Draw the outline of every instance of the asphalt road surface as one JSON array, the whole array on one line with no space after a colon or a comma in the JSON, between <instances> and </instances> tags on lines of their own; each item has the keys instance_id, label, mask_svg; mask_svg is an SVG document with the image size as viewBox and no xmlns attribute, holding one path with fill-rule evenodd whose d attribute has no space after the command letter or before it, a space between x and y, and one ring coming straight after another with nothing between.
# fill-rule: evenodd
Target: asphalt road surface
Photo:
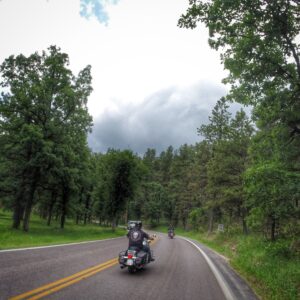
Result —
<instances>
[{"instance_id":1,"label":"asphalt road surface","mask_svg":"<svg viewBox=\"0 0 300 300\"><path fill-rule=\"evenodd\" d=\"M111 299L128 299L183 300L204 299L202 300L257 299L249 287L228 265L225 259L197 242L190 242L177 236L171 240L165 235L159 233L152 246L156 260L148 265L145 269L131 275L126 269L121 270L116 258L119 252L127 248L128 242L126 237L102 241L72 245L15 251L0 251L0 299Z\"/></svg>"}]
</instances>

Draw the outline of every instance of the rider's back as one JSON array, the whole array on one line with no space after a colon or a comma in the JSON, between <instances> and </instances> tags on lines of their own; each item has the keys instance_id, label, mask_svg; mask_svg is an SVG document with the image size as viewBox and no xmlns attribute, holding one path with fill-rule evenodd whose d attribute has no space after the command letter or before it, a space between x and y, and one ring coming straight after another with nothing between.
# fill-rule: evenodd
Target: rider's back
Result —
<instances>
[{"instance_id":1,"label":"rider's back","mask_svg":"<svg viewBox=\"0 0 300 300\"><path fill-rule=\"evenodd\" d=\"M136 247L140 249L144 248L143 247L143 242L144 238L149 239L149 235L140 229L138 229L134 228L136 229L132 229L128 232L127 236L129 239L129 247Z\"/></svg>"}]
</instances>

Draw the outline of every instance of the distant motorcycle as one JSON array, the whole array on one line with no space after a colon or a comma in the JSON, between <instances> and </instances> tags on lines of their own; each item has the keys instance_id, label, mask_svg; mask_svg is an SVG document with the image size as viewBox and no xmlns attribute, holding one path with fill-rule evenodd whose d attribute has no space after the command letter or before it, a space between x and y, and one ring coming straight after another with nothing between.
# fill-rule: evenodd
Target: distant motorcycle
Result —
<instances>
[{"instance_id":1,"label":"distant motorcycle","mask_svg":"<svg viewBox=\"0 0 300 300\"><path fill-rule=\"evenodd\" d=\"M127 266L129 273L134 273L138 270L143 269L146 265L150 263L150 254L136 247L130 247L125 251L123 251L119 253L119 262L121 269L126 268ZM144 246L149 246L150 240L144 240L143 243ZM153 258L153 254L151 250L151 255Z\"/></svg>"},{"instance_id":2,"label":"distant motorcycle","mask_svg":"<svg viewBox=\"0 0 300 300\"><path fill-rule=\"evenodd\" d=\"M171 230L169 231L168 232L168 237L172 239L174 238L174 232L175 231Z\"/></svg>"}]
</instances>

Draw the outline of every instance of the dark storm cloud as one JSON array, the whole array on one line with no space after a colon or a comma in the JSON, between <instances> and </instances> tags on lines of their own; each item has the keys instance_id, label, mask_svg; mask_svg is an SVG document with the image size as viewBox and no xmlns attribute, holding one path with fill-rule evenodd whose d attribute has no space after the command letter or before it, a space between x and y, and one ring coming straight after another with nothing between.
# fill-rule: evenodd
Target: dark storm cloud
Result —
<instances>
[{"instance_id":1,"label":"dark storm cloud","mask_svg":"<svg viewBox=\"0 0 300 300\"><path fill-rule=\"evenodd\" d=\"M94 121L93 133L89 136L89 144L93 151L98 152L105 152L108 148L123 149L130 149L137 153L142 154L149 148L155 148L158 154L170 145L176 148L185 143L192 144L202 139L197 134L197 128L202 124L207 122L212 109L220 97L226 94L225 88L221 85L203 82L196 85L185 88L179 88L175 87L160 91L145 99L142 104L125 106L117 103L118 110L107 111Z\"/></svg>"}]
</instances>

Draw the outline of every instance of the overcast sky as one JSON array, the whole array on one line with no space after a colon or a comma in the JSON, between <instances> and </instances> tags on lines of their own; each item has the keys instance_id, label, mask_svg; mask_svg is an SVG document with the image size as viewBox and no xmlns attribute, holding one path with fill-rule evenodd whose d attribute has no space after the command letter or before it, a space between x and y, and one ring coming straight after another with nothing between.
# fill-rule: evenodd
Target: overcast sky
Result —
<instances>
[{"instance_id":1,"label":"overcast sky","mask_svg":"<svg viewBox=\"0 0 300 300\"><path fill-rule=\"evenodd\" d=\"M94 120L93 132L89 137L89 145L95 151L105 151L110 147L123 149L130 148L135 152L142 153L149 147L162 151L171 144L176 148L184 143L193 144L201 139L197 134L197 128L208 120L208 116L217 100L227 92L221 81L226 75L220 62L219 55L207 45L208 34L207 29L202 26L194 30L181 29L176 25L180 15L185 12L188 6L188 0L0 0L0 21L1 35L0 62L10 55L17 55L21 53L28 55L36 51L46 50L50 45L57 45L70 56L70 68L76 74L88 64L92 65L93 86L94 90L89 99L88 108Z\"/></svg>"}]
</instances>

